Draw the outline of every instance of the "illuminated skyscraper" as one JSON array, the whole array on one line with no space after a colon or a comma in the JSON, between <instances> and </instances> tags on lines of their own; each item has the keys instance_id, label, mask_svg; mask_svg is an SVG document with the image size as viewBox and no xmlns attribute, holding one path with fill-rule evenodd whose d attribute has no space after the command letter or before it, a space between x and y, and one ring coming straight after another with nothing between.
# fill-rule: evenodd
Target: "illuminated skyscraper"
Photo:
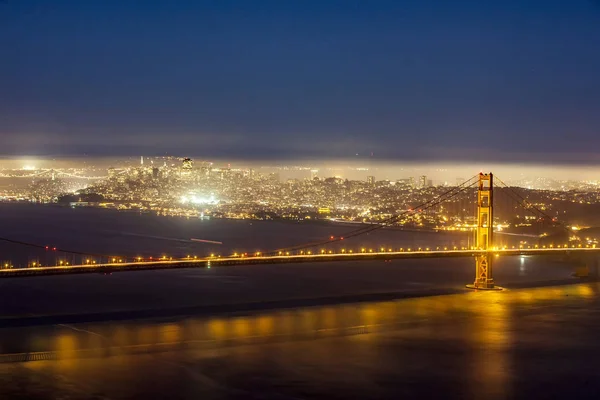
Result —
<instances>
[{"instance_id":1,"label":"illuminated skyscraper","mask_svg":"<svg viewBox=\"0 0 600 400\"><path fill-rule=\"evenodd\" d=\"M424 188L427 187L427 177L425 175L421 175L419 179L419 186L420 188Z\"/></svg>"},{"instance_id":2,"label":"illuminated skyscraper","mask_svg":"<svg viewBox=\"0 0 600 400\"><path fill-rule=\"evenodd\" d=\"M192 158L184 158L182 164L182 169L186 170L190 170L193 169L193 161L190 159Z\"/></svg>"},{"instance_id":3,"label":"illuminated skyscraper","mask_svg":"<svg viewBox=\"0 0 600 400\"><path fill-rule=\"evenodd\" d=\"M193 167L193 163L191 159L189 158L184 158L182 164L181 168L180 175L183 178L189 179L192 175Z\"/></svg>"},{"instance_id":4,"label":"illuminated skyscraper","mask_svg":"<svg viewBox=\"0 0 600 400\"><path fill-rule=\"evenodd\" d=\"M373 176L367 176L367 183L370 185L374 185L375 183L375 177Z\"/></svg>"}]
</instances>

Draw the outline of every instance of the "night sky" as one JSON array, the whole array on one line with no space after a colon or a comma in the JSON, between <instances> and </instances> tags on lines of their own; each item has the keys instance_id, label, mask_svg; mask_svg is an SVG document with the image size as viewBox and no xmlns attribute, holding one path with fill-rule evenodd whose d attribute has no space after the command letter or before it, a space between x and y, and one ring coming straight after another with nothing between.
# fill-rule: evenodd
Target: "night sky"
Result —
<instances>
[{"instance_id":1,"label":"night sky","mask_svg":"<svg viewBox=\"0 0 600 400\"><path fill-rule=\"evenodd\" d=\"M164 154L255 159L348 158L371 155L381 160L477 160L568 163L600 161L600 2L591 0L355 1L228 0L186 1L0 0L0 155L107 155Z\"/></svg>"}]
</instances>

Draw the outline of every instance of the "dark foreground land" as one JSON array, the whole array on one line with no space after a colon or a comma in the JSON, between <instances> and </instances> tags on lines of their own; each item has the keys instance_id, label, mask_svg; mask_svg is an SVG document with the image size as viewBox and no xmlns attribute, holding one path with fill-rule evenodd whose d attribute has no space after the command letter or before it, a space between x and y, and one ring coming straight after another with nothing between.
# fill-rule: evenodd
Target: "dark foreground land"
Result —
<instances>
[{"instance_id":1,"label":"dark foreground land","mask_svg":"<svg viewBox=\"0 0 600 400\"><path fill-rule=\"evenodd\" d=\"M471 292L462 288L474 269L468 260L431 260L402 262L236 267L206 270L153 271L99 275L5 279L0 284L3 311L0 323L0 399L324 399L382 398L529 399L598 398L600 383L600 283L573 280L569 266L543 259L502 259L497 266L497 279L510 288L501 292Z\"/></svg>"}]
</instances>

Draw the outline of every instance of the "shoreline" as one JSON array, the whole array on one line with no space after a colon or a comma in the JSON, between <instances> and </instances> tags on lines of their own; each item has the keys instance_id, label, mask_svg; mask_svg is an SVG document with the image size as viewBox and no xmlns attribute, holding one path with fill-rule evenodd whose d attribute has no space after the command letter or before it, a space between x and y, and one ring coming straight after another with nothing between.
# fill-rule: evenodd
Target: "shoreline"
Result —
<instances>
[{"instance_id":1,"label":"shoreline","mask_svg":"<svg viewBox=\"0 0 600 400\"><path fill-rule=\"evenodd\" d=\"M192 215L182 215L177 213L171 214L166 214L159 211L143 209L120 209L116 207L107 207L83 205L75 206L71 206L66 204L52 203L41 203L18 201L0 202L0 208L4 205L31 207L60 208L65 209L76 209L80 208L85 209L113 211L111 212L134 214L150 215L154 216L217 221L219 220L226 221L263 222L275 222L287 224L308 224L347 227L354 227L357 229L381 225L377 222L369 222L349 221L326 219L309 219L297 220L288 218L266 219L242 218L215 217L211 216L204 217ZM385 226L381 229L429 234L468 234L472 231L463 231L447 230L433 227L429 228L420 228L396 226Z\"/></svg>"},{"instance_id":2,"label":"shoreline","mask_svg":"<svg viewBox=\"0 0 600 400\"><path fill-rule=\"evenodd\" d=\"M357 229L380 225L376 222L370 222L348 221L332 219L308 219L298 220L287 218L265 219L243 218L232 218L208 216L204 217L193 215L183 215L178 213L168 214L155 210L126 208L128 209L120 209L116 207L105 207L89 205L85 205L73 206L65 204L53 203L40 203L20 201L12 201L4 202L0 201L0 208L4 205L31 207L40 207L70 209L85 209L111 211L113 212L164 217L205 220L212 221L240 221L253 223L272 222L276 222L284 224L309 224L327 226L345 227ZM393 231L410 232L428 234L467 235L472 234L473 231L448 230L434 227L428 228L422 228L395 226L385 226L381 228ZM525 232L495 232L502 235L506 234L519 237L532 238L532 234Z\"/></svg>"}]
</instances>

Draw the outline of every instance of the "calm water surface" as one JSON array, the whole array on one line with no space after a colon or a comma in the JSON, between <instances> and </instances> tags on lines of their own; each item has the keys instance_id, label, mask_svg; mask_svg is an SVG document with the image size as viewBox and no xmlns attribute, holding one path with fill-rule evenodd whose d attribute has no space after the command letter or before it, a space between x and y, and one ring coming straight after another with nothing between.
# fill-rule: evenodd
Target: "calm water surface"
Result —
<instances>
[{"instance_id":1,"label":"calm water surface","mask_svg":"<svg viewBox=\"0 0 600 400\"><path fill-rule=\"evenodd\" d=\"M0 399L243 399L454 398L458 399L567 398L596 398L600 388L599 345L600 286L595 282L583 283L571 277L574 261L550 258L510 257L498 259L495 278L510 290L488 293L467 291L463 285L473 280L473 259L454 259L244 266L68 276L2 279L0 283ZM89 251L148 255L164 252L175 254L236 251L279 247L347 232L347 226L236 221L202 221L99 210L0 204L0 227L3 237ZM394 246L461 245L461 236L390 231L360 239L354 246ZM0 256L28 261L30 252L3 242ZM191 237L223 241L223 246L190 244Z\"/></svg>"},{"instance_id":2,"label":"calm water surface","mask_svg":"<svg viewBox=\"0 0 600 400\"><path fill-rule=\"evenodd\" d=\"M579 284L567 286L523 289L494 293L468 293L390 301L324 306L223 316L78 324L61 324L3 329L0 344L12 354L0 356L0 398L47 399L144 399L149 398L180 399L230 399L383 398L526 399L596 398L600 385L598 363L600 345L598 341L600 307L599 284ZM11 352L20 348L41 353Z\"/></svg>"},{"instance_id":3,"label":"calm water surface","mask_svg":"<svg viewBox=\"0 0 600 400\"><path fill-rule=\"evenodd\" d=\"M206 256L212 253L226 255L236 252L251 252L272 250L300 244L326 240L331 236L341 236L360 226L356 225L310 222L283 222L215 219L207 220L192 218L158 216L153 214L88 208L74 208L51 205L41 205L0 203L0 236L7 238L56 248L109 256L150 257L162 256L183 257L190 255ZM471 246L470 234L464 233L407 232L386 228L372 233L340 242L336 244L316 248L312 251L324 249L390 249L447 246ZM54 253L0 241L0 260L10 261L15 265L24 265L36 261L46 265L54 263L56 257L80 264L82 257L60 252ZM516 244L520 238L509 236L497 236L496 241L500 244ZM191 238L222 242L222 245L193 242Z\"/></svg>"}]
</instances>

